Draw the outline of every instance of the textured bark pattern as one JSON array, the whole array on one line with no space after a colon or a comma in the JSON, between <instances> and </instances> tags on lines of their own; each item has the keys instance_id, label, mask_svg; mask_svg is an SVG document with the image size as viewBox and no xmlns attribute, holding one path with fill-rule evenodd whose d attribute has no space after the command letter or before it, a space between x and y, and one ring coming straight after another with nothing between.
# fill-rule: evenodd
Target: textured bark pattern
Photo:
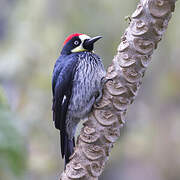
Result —
<instances>
[{"instance_id":1,"label":"textured bark pattern","mask_svg":"<svg viewBox=\"0 0 180 180\"><path fill-rule=\"evenodd\" d=\"M90 180L96 179L100 176L109 157L110 151L116 141L120 135L120 129L125 122L125 117L128 105L129 105L134 101L139 89L146 69L150 61L152 53L157 47L157 45L166 29L171 16L171 12L174 11L175 4L175 0L141 0L132 16L132 20L121 39L121 42L118 48L117 53L108 69L106 78L111 80L106 83L104 90L103 97L98 106L94 104L93 110L90 114L87 121L85 122L77 141L77 145L74 154L72 155L70 163L66 166L66 170L62 174L60 179L63 180L77 179Z\"/></svg>"}]
</instances>

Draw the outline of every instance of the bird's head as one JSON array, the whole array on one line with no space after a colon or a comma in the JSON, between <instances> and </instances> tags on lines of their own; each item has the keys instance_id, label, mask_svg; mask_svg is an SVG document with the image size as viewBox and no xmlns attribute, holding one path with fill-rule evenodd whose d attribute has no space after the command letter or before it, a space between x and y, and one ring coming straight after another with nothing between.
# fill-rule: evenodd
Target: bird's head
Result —
<instances>
[{"instance_id":1,"label":"bird's head","mask_svg":"<svg viewBox=\"0 0 180 180\"><path fill-rule=\"evenodd\" d=\"M61 50L61 54L69 54L77 52L86 51L92 51L94 47L94 43L101 38L102 38L101 36L97 36L92 38L87 35L79 33L74 33L76 34L70 34L72 35L68 36L64 42L62 52Z\"/></svg>"}]
</instances>

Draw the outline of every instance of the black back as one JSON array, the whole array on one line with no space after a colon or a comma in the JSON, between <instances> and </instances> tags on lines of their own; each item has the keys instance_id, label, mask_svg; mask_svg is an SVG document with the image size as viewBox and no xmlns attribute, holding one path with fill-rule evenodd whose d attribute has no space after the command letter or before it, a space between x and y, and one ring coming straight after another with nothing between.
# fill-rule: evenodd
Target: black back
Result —
<instances>
[{"instance_id":1,"label":"black back","mask_svg":"<svg viewBox=\"0 0 180 180\"><path fill-rule=\"evenodd\" d=\"M53 102L52 108L53 112L53 120L55 124L55 127L60 130L61 138L61 153L63 158L65 154L65 159L69 159L70 154L72 154L72 150L74 145L74 142L72 142L68 141L68 138L66 130L66 125L65 120L66 122L66 116L70 99L71 97L72 86L74 75L78 61L78 53L72 53L74 54L66 55L61 55L56 62L54 68L52 82Z\"/></svg>"}]
</instances>

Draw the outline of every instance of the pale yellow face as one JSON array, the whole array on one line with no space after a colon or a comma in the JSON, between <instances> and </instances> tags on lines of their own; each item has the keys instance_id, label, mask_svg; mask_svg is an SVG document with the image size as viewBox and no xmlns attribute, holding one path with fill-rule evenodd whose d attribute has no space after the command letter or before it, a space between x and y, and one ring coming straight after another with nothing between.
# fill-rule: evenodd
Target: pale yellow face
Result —
<instances>
[{"instance_id":1,"label":"pale yellow face","mask_svg":"<svg viewBox=\"0 0 180 180\"><path fill-rule=\"evenodd\" d=\"M85 51L87 50L83 48L83 43L86 39L90 39L92 38L87 35L83 34L79 36L80 40L81 40L81 44L77 47L71 50L71 52L80 52Z\"/></svg>"}]
</instances>

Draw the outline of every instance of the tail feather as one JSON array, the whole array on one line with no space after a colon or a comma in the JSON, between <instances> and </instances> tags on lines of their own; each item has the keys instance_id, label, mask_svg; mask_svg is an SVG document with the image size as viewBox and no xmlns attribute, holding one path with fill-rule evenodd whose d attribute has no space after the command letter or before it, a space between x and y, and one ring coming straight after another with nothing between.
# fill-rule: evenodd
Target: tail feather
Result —
<instances>
[{"instance_id":1,"label":"tail feather","mask_svg":"<svg viewBox=\"0 0 180 180\"><path fill-rule=\"evenodd\" d=\"M72 140L71 141L68 137L68 133L67 135L66 131L60 131L61 143L61 154L63 159L65 156L65 167L67 163L69 163L70 160L69 159L72 154L73 154L75 145L75 141L74 136Z\"/></svg>"}]
</instances>

